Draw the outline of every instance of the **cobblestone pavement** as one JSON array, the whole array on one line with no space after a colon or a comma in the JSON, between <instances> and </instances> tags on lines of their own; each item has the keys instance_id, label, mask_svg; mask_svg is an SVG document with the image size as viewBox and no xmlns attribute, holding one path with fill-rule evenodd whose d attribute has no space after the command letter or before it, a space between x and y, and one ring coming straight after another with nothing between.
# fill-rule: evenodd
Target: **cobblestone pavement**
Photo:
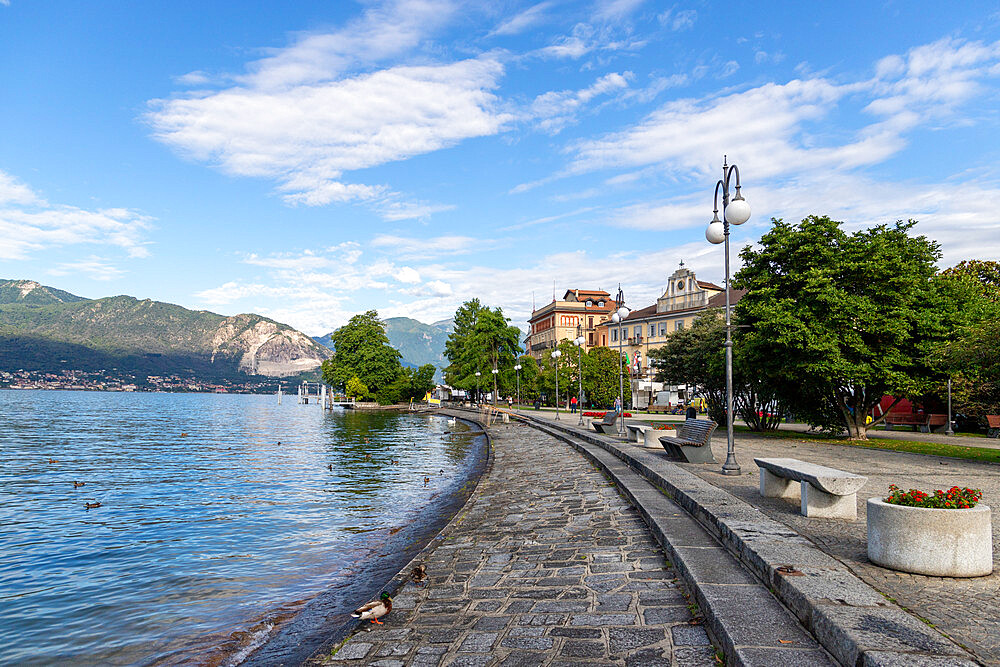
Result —
<instances>
[{"instance_id":1,"label":"cobblestone pavement","mask_svg":"<svg viewBox=\"0 0 1000 667\"><path fill-rule=\"evenodd\" d=\"M736 453L744 474L737 477L721 476L718 464L678 464L702 478L759 508L772 518L789 526L850 567L860 578L967 647L985 664L1000 665L1000 466L945 458L764 437L736 437ZM887 495L890 482L905 489L914 488L931 491L956 485L983 489L984 502L993 507L994 557L995 574L985 577L958 579L906 574L875 566L867 560L866 504L867 498ZM858 493L858 519L854 522L803 517L798 511L798 501L761 497L755 457L786 457L797 458L867 476L869 481ZM725 459L725 438L713 437L713 450L719 462Z\"/></svg>"},{"instance_id":2,"label":"cobblestone pavement","mask_svg":"<svg viewBox=\"0 0 1000 667\"><path fill-rule=\"evenodd\" d=\"M366 623L325 663L329 665L519 665L576 665L587 664L703 666L715 664L715 652L702 625L693 624L683 589L638 514L581 454L541 432L516 423L491 428L496 461L469 503L425 560L429 584L421 589L409 582L395 599L382 627Z\"/></svg>"}]
</instances>

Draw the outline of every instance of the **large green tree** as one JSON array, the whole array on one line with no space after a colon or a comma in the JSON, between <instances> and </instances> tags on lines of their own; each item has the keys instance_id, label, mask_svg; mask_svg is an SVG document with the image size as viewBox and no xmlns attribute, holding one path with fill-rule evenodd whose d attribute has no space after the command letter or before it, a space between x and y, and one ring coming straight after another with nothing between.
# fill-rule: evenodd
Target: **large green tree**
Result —
<instances>
[{"instance_id":1,"label":"large green tree","mask_svg":"<svg viewBox=\"0 0 1000 667\"><path fill-rule=\"evenodd\" d=\"M450 363L445 369L445 380L451 386L472 391L478 386L481 391L495 390L510 393L509 379L511 370L520 351L520 329L511 325L500 307L492 309L483 305L477 298L466 302L457 309L454 320L455 326L446 343L445 355ZM498 378L491 371L496 367L502 376ZM474 374L477 370L482 374L478 379ZM501 380L508 386L500 387Z\"/></svg>"},{"instance_id":2,"label":"large green tree","mask_svg":"<svg viewBox=\"0 0 1000 667\"><path fill-rule=\"evenodd\" d=\"M620 390L619 378L620 356L619 351L604 347L595 347L587 354L584 370L585 374L584 387L589 406L599 408L612 408ZM631 403L631 392L626 368L622 379L623 408L628 409Z\"/></svg>"},{"instance_id":3,"label":"large green tree","mask_svg":"<svg viewBox=\"0 0 1000 667\"><path fill-rule=\"evenodd\" d=\"M380 320L376 311L372 310L353 317L344 325L331 334L331 341L334 346L333 356L322 364L323 381L332 386L343 387L353 378L357 377L369 392L376 395L386 387L396 381L401 372L400 353L391 346L385 331L384 323Z\"/></svg>"},{"instance_id":4,"label":"large green tree","mask_svg":"<svg viewBox=\"0 0 1000 667\"><path fill-rule=\"evenodd\" d=\"M734 287L749 290L736 307L737 319L744 328L739 342L754 362L753 369L800 415L813 424L832 429L846 428L851 439L866 439L867 416L885 393L899 397L919 395L933 380L926 359L932 345L947 338L954 309L936 278L935 262L940 256L938 244L922 236L910 236L914 221L883 225L848 233L827 216L809 216L796 225L773 219L773 228L763 236L758 247L746 247L741 253L744 266L735 277Z\"/></svg>"}]
</instances>

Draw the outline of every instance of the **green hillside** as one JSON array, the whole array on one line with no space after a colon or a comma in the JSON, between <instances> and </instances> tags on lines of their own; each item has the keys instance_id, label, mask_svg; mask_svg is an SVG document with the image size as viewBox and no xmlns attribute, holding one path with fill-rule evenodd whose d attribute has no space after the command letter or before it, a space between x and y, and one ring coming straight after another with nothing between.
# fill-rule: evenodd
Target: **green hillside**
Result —
<instances>
[{"instance_id":1,"label":"green hillside","mask_svg":"<svg viewBox=\"0 0 1000 667\"><path fill-rule=\"evenodd\" d=\"M190 310L177 305L125 296L88 300L29 281L6 281L0 285L0 370L114 370L141 375L173 374L208 379L243 380L250 376L287 376L315 370L329 352L293 328L252 313L228 317L206 311Z\"/></svg>"},{"instance_id":2,"label":"green hillside","mask_svg":"<svg viewBox=\"0 0 1000 667\"><path fill-rule=\"evenodd\" d=\"M398 317L384 320L390 345L401 353L403 365L418 367L429 363L437 368L436 379L440 381L441 377L440 370L448 364L444 356L445 342L448 337L448 332L440 327L426 324L410 318ZM313 339L321 344L331 348L330 334Z\"/></svg>"}]
</instances>

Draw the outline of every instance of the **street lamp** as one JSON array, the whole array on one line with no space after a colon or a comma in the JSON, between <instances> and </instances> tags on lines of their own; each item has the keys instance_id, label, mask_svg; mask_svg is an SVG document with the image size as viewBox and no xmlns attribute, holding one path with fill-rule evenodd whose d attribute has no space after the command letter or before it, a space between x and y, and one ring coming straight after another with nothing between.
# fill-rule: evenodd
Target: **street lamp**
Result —
<instances>
[{"instance_id":1,"label":"street lamp","mask_svg":"<svg viewBox=\"0 0 1000 667\"><path fill-rule=\"evenodd\" d=\"M496 407L497 391L497 378L498 370L495 366L492 370L494 387L493 396L493 404L494 408Z\"/></svg>"},{"instance_id":2,"label":"street lamp","mask_svg":"<svg viewBox=\"0 0 1000 667\"><path fill-rule=\"evenodd\" d=\"M620 387L619 398L619 408L620 412L618 422L618 433L620 437L625 435L624 417L623 386L622 337L622 330L618 329L619 345L619 383ZM618 308L612 316L612 322L617 325L627 316L629 312L628 308L624 304L624 296L620 284L616 299Z\"/></svg>"},{"instance_id":3,"label":"street lamp","mask_svg":"<svg viewBox=\"0 0 1000 667\"><path fill-rule=\"evenodd\" d=\"M741 225L750 218L750 207L741 195L740 175L737 166L728 164L724 155L723 178L717 182L715 189L714 208L714 215L706 230L706 239L713 244L725 243L725 323L726 327L725 350L726 384L727 442L727 457L721 472L726 475L739 475L742 471L736 460L734 448L734 424L732 369L732 354L731 321L729 232L730 224ZM718 218L718 197L721 186L723 193L723 221ZM731 202L729 196L730 180L735 174L735 195Z\"/></svg>"},{"instance_id":4,"label":"street lamp","mask_svg":"<svg viewBox=\"0 0 1000 667\"><path fill-rule=\"evenodd\" d=\"M552 352L552 357L555 364L556 386L556 398L555 402L556 410L555 420L560 420L559 411L559 372L558 359L562 356L562 352L557 349Z\"/></svg>"},{"instance_id":5,"label":"street lamp","mask_svg":"<svg viewBox=\"0 0 1000 667\"><path fill-rule=\"evenodd\" d=\"M476 399L477 403L479 402L480 398L479 399L480 393L480 388L479 379L481 375L480 371L476 370L475 375L477 379L477 386Z\"/></svg>"},{"instance_id":6,"label":"street lamp","mask_svg":"<svg viewBox=\"0 0 1000 667\"><path fill-rule=\"evenodd\" d=\"M520 399L519 376L519 372L522 368L521 364L515 364L514 368L516 372L517 390L517 397L518 411L520 408Z\"/></svg>"},{"instance_id":7,"label":"street lamp","mask_svg":"<svg viewBox=\"0 0 1000 667\"><path fill-rule=\"evenodd\" d=\"M578 346L578 378L579 382L578 391L578 408L579 416L578 425L583 426L583 416L582 371L582 347L585 339L583 335L582 326L582 321L577 328L578 337L574 341L574 345Z\"/></svg>"}]
</instances>

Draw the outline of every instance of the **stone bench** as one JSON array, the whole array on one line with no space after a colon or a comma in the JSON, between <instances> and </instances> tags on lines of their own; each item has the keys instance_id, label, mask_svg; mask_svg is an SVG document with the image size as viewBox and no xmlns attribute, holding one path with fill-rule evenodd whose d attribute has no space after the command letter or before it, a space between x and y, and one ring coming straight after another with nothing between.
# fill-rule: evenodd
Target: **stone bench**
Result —
<instances>
[{"instance_id":1,"label":"stone bench","mask_svg":"<svg viewBox=\"0 0 1000 667\"><path fill-rule=\"evenodd\" d=\"M765 497L795 498L796 489L792 488L792 482L798 482L800 499L800 513L807 517L838 518L853 520L857 519L857 492L867 481L867 477L791 458L755 458L754 462L760 467L760 494Z\"/></svg>"},{"instance_id":2,"label":"stone bench","mask_svg":"<svg viewBox=\"0 0 1000 667\"><path fill-rule=\"evenodd\" d=\"M630 424L626 423L625 426L632 441L637 442L644 439L646 432L653 429L652 426L641 424Z\"/></svg>"},{"instance_id":3,"label":"stone bench","mask_svg":"<svg viewBox=\"0 0 1000 667\"><path fill-rule=\"evenodd\" d=\"M599 422L595 421L591 423L596 432L604 434L616 434L617 432L615 426L617 420L619 416L619 412L608 411L610 412L605 413L603 420Z\"/></svg>"},{"instance_id":4,"label":"stone bench","mask_svg":"<svg viewBox=\"0 0 1000 667\"><path fill-rule=\"evenodd\" d=\"M676 437L672 436L659 436L659 442L670 456L692 463L714 463L715 461L710 444L711 436L717 426L716 422L710 420L688 419L678 428Z\"/></svg>"}]
</instances>

